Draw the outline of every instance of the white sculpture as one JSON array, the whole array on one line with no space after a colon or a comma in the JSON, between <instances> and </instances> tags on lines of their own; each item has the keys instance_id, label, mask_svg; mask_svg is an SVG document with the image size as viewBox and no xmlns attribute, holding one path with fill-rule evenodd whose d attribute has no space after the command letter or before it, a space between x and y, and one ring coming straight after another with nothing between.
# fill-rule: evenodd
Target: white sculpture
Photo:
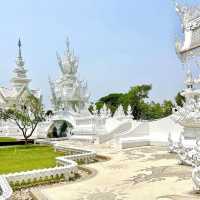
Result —
<instances>
[{"instance_id":1,"label":"white sculpture","mask_svg":"<svg viewBox=\"0 0 200 200\"><path fill-rule=\"evenodd\" d=\"M112 117L112 113L110 109L111 108L107 108L107 116L108 118Z\"/></svg>"},{"instance_id":2,"label":"white sculpture","mask_svg":"<svg viewBox=\"0 0 200 200\"><path fill-rule=\"evenodd\" d=\"M128 104L127 111L127 118L133 119L131 118L133 118L132 111L132 107L129 105Z\"/></svg>"},{"instance_id":3,"label":"white sculpture","mask_svg":"<svg viewBox=\"0 0 200 200\"><path fill-rule=\"evenodd\" d=\"M182 148L183 145L182 140L183 138L182 134L180 134L178 142L174 142L172 139L171 133L169 133L168 138L168 143L169 153L178 153L179 149Z\"/></svg>"},{"instance_id":4,"label":"white sculpture","mask_svg":"<svg viewBox=\"0 0 200 200\"><path fill-rule=\"evenodd\" d=\"M92 112L94 116L97 116L98 115L98 111L95 103L93 107L93 112Z\"/></svg>"},{"instance_id":5,"label":"white sculpture","mask_svg":"<svg viewBox=\"0 0 200 200\"><path fill-rule=\"evenodd\" d=\"M198 138L196 141L196 145L193 147L189 146L189 147L184 146L183 143L179 146L177 153L179 161L179 164L181 164L193 166L199 166L200 164L200 141Z\"/></svg>"},{"instance_id":6,"label":"white sculpture","mask_svg":"<svg viewBox=\"0 0 200 200\"><path fill-rule=\"evenodd\" d=\"M194 162L193 161L194 165L193 164L194 168L192 172L192 178L194 186L194 190L197 194L198 193L200 192L200 143L199 145L200 141L199 139L197 142L197 152L198 152L197 154L193 156Z\"/></svg>"},{"instance_id":7,"label":"white sculpture","mask_svg":"<svg viewBox=\"0 0 200 200\"><path fill-rule=\"evenodd\" d=\"M122 105L120 104L115 112L113 117L120 120L121 119L122 119L126 118L126 116Z\"/></svg>"},{"instance_id":8,"label":"white sculpture","mask_svg":"<svg viewBox=\"0 0 200 200\"><path fill-rule=\"evenodd\" d=\"M107 107L105 103L104 104L103 106L100 110L100 116L103 117L107 117Z\"/></svg>"},{"instance_id":9,"label":"white sculpture","mask_svg":"<svg viewBox=\"0 0 200 200\"><path fill-rule=\"evenodd\" d=\"M79 80L77 77L78 62L78 58L74 55L74 51L70 49L70 46L69 41L67 38L66 49L63 58L60 57L58 53L57 54L58 65L59 65L61 71L61 75L59 79L54 82L49 78L49 82L51 90L52 95L51 100L55 111L59 111L63 110L76 112L79 113L83 110L89 108L85 108L88 103L90 95L88 92L87 83Z\"/></svg>"}]
</instances>

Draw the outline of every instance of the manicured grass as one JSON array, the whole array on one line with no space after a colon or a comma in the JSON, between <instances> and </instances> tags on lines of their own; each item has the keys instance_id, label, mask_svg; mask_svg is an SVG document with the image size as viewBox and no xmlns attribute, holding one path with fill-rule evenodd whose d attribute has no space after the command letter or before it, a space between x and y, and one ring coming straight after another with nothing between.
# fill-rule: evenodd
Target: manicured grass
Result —
<instances>
[{"instance_id":1,"label":"manicured grass","mask_svg":"<svg viewBox=\"0 0 200 200\"><path fill-rule=\"evenodd\" d=\"M15 138L5 137L0 137L0 142L13 142L17 140Z\"/></svg>"},{"instance_id":2,"label":"manicured grass","mask_svg":"<svg viewBox=\"0 0 200 200\"><path fill-rule=\"evenodd\" d=\"M60 152L55 152L52 146L29 145L19 145L21 146L8 147L4 148L0 148L0 174L8 173L13 172L28 171L26 170L40 169L44 168L55 167L56 163L55 158L58 156L64 155L64 153Z\"/></svg>"}]
</instances>

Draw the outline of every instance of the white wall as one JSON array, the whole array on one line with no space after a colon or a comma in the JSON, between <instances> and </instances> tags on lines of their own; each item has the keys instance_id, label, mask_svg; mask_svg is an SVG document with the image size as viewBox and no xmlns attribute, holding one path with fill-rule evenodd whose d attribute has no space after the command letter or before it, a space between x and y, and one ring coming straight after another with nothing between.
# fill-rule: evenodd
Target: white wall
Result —
<instances>
[{"instance_id":1,"label":"white wall","mask_svg":"<svg viewBox=\"0 0 200 200\"><path fill-rule=\"evenodd\" d=\"M135 127L132 131L125 135L122 135L120 138L142 137L146 137L148 136L151 141L155 141L156 142L158 141L163 142L167 142L169 133L171 133L172 139L177 140L178 140L180 134L183 130L183 127L173 121L170 116L165 118L153 121L148 121L140 122L138 121L133 123L136 124L132 127Z\"/></svg>"},{"instance_id":2,"label":"white wall","mask_svg":"<svg viewBox=\"0 0 200 200\"><path fill-rule=\"evenodd\" d=\"M149 122L149 131L150 137L152 140L167 141L169 133L171 133L172 138L176 140L178 140L178 138L180 134L183 130L183 127L173 121L170 116L165 118L151 122Z\"/></svg>"}]
</instances>

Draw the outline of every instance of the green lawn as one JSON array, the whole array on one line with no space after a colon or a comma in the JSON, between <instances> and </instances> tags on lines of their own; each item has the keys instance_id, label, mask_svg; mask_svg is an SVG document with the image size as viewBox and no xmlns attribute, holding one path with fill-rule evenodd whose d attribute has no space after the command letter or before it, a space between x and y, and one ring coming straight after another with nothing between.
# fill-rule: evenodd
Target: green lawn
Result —
<instances>
[{"instance_id":1,"label":"green lawn","mask_svg":"<svg viewBox=\"0 0 200 200\"><path fill-rule=\"evenodd\" d=\"M15 138L5 137L0 137L0 142L12 142L17 140Z\"/></svg>"},{"instance_id":2,"label":"green lawn","mask_svg":"<svg viewBox=\"0 0 200 200\"><path fill-rule=\"evenodd\" d=\"M19 145L21 146L8 147L4 148L0 148L0 174L14 172L25 171L29 170L47 168L56 166L55 157L60 156L65 154L61 152L54 152L54 150L52 146L48 146L30 145Z\"/></svg>"}]
</instances>

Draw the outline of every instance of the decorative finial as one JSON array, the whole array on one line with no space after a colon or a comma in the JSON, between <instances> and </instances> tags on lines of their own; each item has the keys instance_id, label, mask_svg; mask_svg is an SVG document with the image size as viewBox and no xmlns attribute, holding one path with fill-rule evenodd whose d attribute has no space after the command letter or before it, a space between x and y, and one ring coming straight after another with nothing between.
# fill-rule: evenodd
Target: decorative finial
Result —
<instances>
[{"instance_id":1,"label":"decorative finial","mask_svg":"<svg viewBox=\"0 0 200 200\"><path fill-rule=\"evenodd\" d=\"M70 46L69 37L67 37L66 42L67 52L71 51L70 50Z\"/></svg>"},{"instance_id":2,"label":"decorative finial","mask_svg":"<svg viewBox=\"0 0 200 200\"><path fill-rule=\"evenodd\" d=\"M21 50L21 46L22 46L20 38L19 39L17 44L18 48L18 56L17 54L16 62L17 66L23 67L24 66L24 62L22 56Z\"/></svg>"},{"instance_id":3,"label":"decorative finial","mask_svg":"<svg viewBox=\"0 0 200 200\"><path fill-rule=\"evenodd\" d=\"M50 75L48 75L48 80L51 85L52 81Z\"/></svg>"},{"instance_id":4,"label":"decorative finial","mask_svg":"<svg viewBox=\"0 0 200 200\"><path fill-rule=\"evenodd\" d=\"M21 41L19 37L18 43L18 47L21 48Z\"/></svg>"},{"instance_id":5,"label":"decorative finial","mask_svg":"<svg viewBox=\"0 0 200 200\"><path fill-rule=\"evenodd\" d=\"M21 58L22 57L21 52L21 45L22 47L20 37L18 41L18 46L19 50L18 53L18 57Z\"/></svg>"}]
</instances>

